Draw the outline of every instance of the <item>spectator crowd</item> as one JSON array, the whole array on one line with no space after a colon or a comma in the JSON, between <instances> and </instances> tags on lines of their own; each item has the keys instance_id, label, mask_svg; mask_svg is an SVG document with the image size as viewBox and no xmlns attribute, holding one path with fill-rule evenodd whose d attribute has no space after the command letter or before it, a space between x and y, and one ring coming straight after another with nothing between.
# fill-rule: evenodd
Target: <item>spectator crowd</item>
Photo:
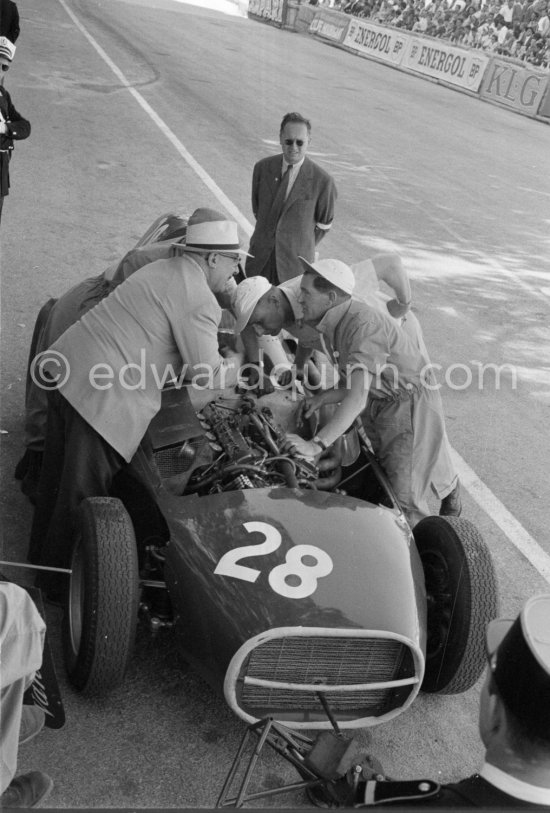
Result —
<instances>
[{"instance_id":1,"label":"spectator crowd","mask_svg":"<svg viewBox=\"0 0 550 813\"><path fill-rule=\"evenodd\" d=\"M513 57L538 67L550 69L550 21L548 0L490 0L483 3L482 0L335 0L332 7L372 21L447 40L454 44L476 48L502 55Z\"/></svg>"}]
</instances>

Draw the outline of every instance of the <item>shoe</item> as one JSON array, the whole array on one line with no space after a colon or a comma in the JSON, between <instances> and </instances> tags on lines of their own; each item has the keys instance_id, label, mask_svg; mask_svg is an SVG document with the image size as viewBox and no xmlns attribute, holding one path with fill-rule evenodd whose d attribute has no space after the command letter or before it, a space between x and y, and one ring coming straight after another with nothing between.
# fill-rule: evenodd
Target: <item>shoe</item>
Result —
<instances>
[{"instance_id":1,"label":"shoe","mask_svg":"<svg viewBox=\"0 0 550 813\"><path fill-rule=\"evenodd\" d=\"M462 504L460 492L460 484L459 481L453 491L444 498L441 502L439 513L440 516L452 516L459 517L462 510Z\"/></svg>"},{"instance_id":2,"label":"shoe","mask_svg":"<svg viewBox=\"0 0 550 813\"><path fill-rule=\"evenodd\" d=\"M29 741L41 731L45 723L45 713L42 709L35 705L23 705L22 711L21 722L19 737L19 746Z\"/></svg>"},{"instance_id":3,"label":"shoe","mask_svg":"<svg viewBox=\"0 0 550 813\"><path fill-rule=\"evenodd\" d=\"M48 796L53 788L53 781L47 774L37 771L33 771L14 778L8 787L0 797L0 809L5 808L24 808L35 807Z\"/></svg>"}]
</instances>

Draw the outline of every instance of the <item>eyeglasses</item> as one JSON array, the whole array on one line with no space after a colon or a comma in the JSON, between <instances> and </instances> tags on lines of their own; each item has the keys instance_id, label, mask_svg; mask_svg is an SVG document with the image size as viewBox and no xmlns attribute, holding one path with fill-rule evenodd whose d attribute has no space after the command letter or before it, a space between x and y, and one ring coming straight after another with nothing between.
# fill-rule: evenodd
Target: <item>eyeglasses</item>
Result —
<instances>
[{"instance_id":1,"label":"eyeglasses","mask_svg":"<svg viewBox=\"0 0 550 813\"><path fill-rule=\"evenodd\" d=\"M240 255L238 254L232 254L220 252L218 252L220 255L232 261L232 262L235 266L239 264L240 259Z\"/></svg>"},{"instance_id":2,"label":"eyeglasses","mask_svg":"<svg viewBox=\"0 0 550 813\"><path fill-rule=\"evenodd\" d=\"M7 71L9 69L9 65L5 64L2 64L1 67L2 71Z\"/></svg>"},{"instance_id":3,"label":"eyeglasses","mask_svg":"<svg viewBox=\"0 0 550 813\"><path fill-rule=\"evenodd\" d=\"M299 147L303 146L305 142L301 139L285 139L283 143L287 146L291 146L295 144Z\"/></svg>"}]
</instances>

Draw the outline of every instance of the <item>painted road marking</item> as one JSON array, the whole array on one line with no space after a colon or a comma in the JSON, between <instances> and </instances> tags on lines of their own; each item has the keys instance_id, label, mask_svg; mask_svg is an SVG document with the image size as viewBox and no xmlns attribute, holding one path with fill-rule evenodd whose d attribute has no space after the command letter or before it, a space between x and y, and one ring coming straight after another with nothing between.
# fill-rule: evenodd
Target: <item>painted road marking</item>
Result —
<instances>
[{"instance_id":1,"label":"painted road marking","mask_svg":"<svg viewBox=\"0 0 550 813\"><path fill-rule=\"evenodd\" d=\"M483 482L453 447L452 455L461 483L479 506L493 521L540 574L550 583L550 557L503 504Z\"/></svg>"},{"instance_id":2,"label":"painted road marking","mask_svg":"<svg viewBox=\"0 0 550 813\"><path fill-rule=\"evenodd\" d=\"M129 92L171 143L182 157L231 215L241 226L249 238L254 228L250 223L203 168L193 157L169 127L147 102L140 93L135 90L122 72L68 7L65 0L58 0L76 26L81 32L123 85Z\"/></svg>"},{"instance_id":3,"label":"painted road marking","mask_svg":"<svg viewBox=\"0 0 550 813\"><path fill-rule=\"evenodd\" d=\"M479 506L495 523L512 543L528 560L535 569L550 583L550 558L539 545L453 448L453 455L459 476L465 488ZM239 224L249 238L254 228L251 224L189 152L169 127L139 93L131 85L122 72L101 47L69 8L64 0L58 0L79 30L138 103L173 145L181 156L196 173L220 203ZM528 286L514 277L524 288Z\"/></svg>"}]
</instances>

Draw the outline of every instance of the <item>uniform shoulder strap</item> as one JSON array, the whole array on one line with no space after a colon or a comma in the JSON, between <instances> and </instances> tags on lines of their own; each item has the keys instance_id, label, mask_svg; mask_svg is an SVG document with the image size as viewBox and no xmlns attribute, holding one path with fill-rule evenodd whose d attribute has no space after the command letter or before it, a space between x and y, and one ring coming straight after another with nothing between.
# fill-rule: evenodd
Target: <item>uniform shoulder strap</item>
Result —
<instances>
[{"instance_id":1,"label":"uniform shoulder strap","mask_svg":"<svg viewBox=\"0 0 550 813\"><path fill-rule=\"evenodd\" d=\"M364 798L355 806L371 806L399 802L421 801L436 796L440 790L440 786L436 781L425 779L406 781L391 781L387 780L381 781L370 780L365 783Z\"/></svg>"}]
</instances>

